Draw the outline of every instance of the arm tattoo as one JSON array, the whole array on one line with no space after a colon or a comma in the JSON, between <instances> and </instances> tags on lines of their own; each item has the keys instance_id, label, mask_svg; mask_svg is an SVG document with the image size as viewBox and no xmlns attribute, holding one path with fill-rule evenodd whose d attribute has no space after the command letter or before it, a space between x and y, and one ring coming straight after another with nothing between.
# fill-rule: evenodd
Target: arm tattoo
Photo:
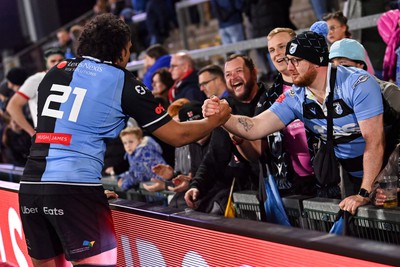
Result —
<instances>
[{"instance_id":1,"label":"arm tattoo","mask_svg":"<svg viewBox=\"0 0 400 267\"><path fill-rule=\"evenodd\" d=\"M243 127L246 132L248 132L254 125L249 118L244 117L240 117L239 116L238 121Z\"/></svg>"}]
</instances>

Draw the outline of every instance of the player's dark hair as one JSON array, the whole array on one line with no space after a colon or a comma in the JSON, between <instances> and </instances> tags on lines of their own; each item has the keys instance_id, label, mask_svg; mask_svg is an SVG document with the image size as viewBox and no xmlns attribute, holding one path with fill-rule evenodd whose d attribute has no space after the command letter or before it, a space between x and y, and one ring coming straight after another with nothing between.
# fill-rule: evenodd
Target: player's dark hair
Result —
<instances>
[{"instance_id":1,"label":"player's dark hair","mask_svg":"<svg viewBox=\"0 0 400 267\"><path fill-rule=\"evenodd\" d=\"M90 56L105 61L109 61L114 63L121 58L121 53L131 39L131 35L129 27L126 23L113 14L108 13L99 15L86 24L82 33L79 38L79 45L77 49L77 54L80 56Z\"/></svg>"}]
</instances>

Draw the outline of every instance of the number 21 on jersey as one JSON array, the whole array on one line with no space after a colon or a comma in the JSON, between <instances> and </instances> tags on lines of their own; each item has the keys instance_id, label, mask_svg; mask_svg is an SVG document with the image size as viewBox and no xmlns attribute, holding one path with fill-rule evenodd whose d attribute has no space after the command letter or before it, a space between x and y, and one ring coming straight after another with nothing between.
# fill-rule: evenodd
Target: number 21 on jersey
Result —
<instances>
[{"instance_id":1,"label":"number 21 on jersey","mask_svg":"<svg viewBox=\"0 0 400 267\"><path fill-rule=\"evenodd\" d=\"M71 95L71 93L75 95L75 98L70 111L68 119L69 121L76 122L87 90L82 88L77 87L73 89L69 86L59 85L54 83L49 91L61 92L61 95L57 94L50 94L47 98L43 108L43 110L41 115L55 118L62 119L64 115L64 111L57 110L55 109L51 109L50 106L51 102L53 102L61 104L66 103Z\"/></svg>"}]
</instances>

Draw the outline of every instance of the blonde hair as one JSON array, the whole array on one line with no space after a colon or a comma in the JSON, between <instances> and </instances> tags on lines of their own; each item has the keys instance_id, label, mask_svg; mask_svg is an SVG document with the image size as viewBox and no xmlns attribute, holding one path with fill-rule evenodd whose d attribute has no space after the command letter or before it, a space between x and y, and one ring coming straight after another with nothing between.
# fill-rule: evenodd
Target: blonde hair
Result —
<instances>
[{"instance_id":1,"label":"blonde hair","mask_svg":"<svg viewBox=\"0 0 400 267\"><path fill-rule=\"evenodd\" d=\"M171 103L167 110L168 114L172 117L174 117L178 115L180 110L182 106L190 102L190 100L186 98L180 98Z\"/></svg>"},{"instance_id":2,"label":"blonde hair","mask_svg":"<svg viewBox=\"0 0 400 267\"><path fill-rule=\"evenodd\" d=\"M289 28L277 27L270 31L268 35L267 36L267 40L269 40L275 36L275 35L279 33L284 32L288 33L292 38L296 36L296 32L293 29Z\"/></svg>"},{"instance_id":3,"label":"blonde hair","mask_svg":"<svg viewBox=\"0 0 400 267\"><path fill-rule=\"evenodd\" d=\"M135 135L138 139L142 139L143 137L143 132L141 128L137 126L129 126L122 130L119 135L120 137L120 138L127 135Z\"/></svg>"}]
</instances>

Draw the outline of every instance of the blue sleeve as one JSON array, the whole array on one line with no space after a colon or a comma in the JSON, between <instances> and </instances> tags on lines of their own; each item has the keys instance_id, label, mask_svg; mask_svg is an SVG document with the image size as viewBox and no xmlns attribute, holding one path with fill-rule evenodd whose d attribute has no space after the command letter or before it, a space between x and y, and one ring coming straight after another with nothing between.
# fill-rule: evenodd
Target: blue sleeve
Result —
<instances>
[{"instance_id":1,"label":"blue sleeve","mask_svg":"<svg viewBox=\"0 0 400 267\"><path fill-rule=\"evenodd\" d=\"M366 73L354 73L349 80L351 88L353 88L353 95L352 99L353 103L353 109L355 113L356 117L358 121L364 120L378 115L383 113L382 93L379 85L373 77Z\"/></svg>"},{"instance_id":2,"label":"blue sleeve","mask_svg":"<svg viewBox=\"0 0 400 267\"><path fill-rule=\"evenodd\" d=\"M294 111L293 107L296 107L300 104L295 100L297 99L292 92L292 90L288 91L288 92L281 94L271 107L268 109L270 110L277 115L282 122L286 125L287 125L296 118L296 115Z\"/></svg>"}]
</instances>

